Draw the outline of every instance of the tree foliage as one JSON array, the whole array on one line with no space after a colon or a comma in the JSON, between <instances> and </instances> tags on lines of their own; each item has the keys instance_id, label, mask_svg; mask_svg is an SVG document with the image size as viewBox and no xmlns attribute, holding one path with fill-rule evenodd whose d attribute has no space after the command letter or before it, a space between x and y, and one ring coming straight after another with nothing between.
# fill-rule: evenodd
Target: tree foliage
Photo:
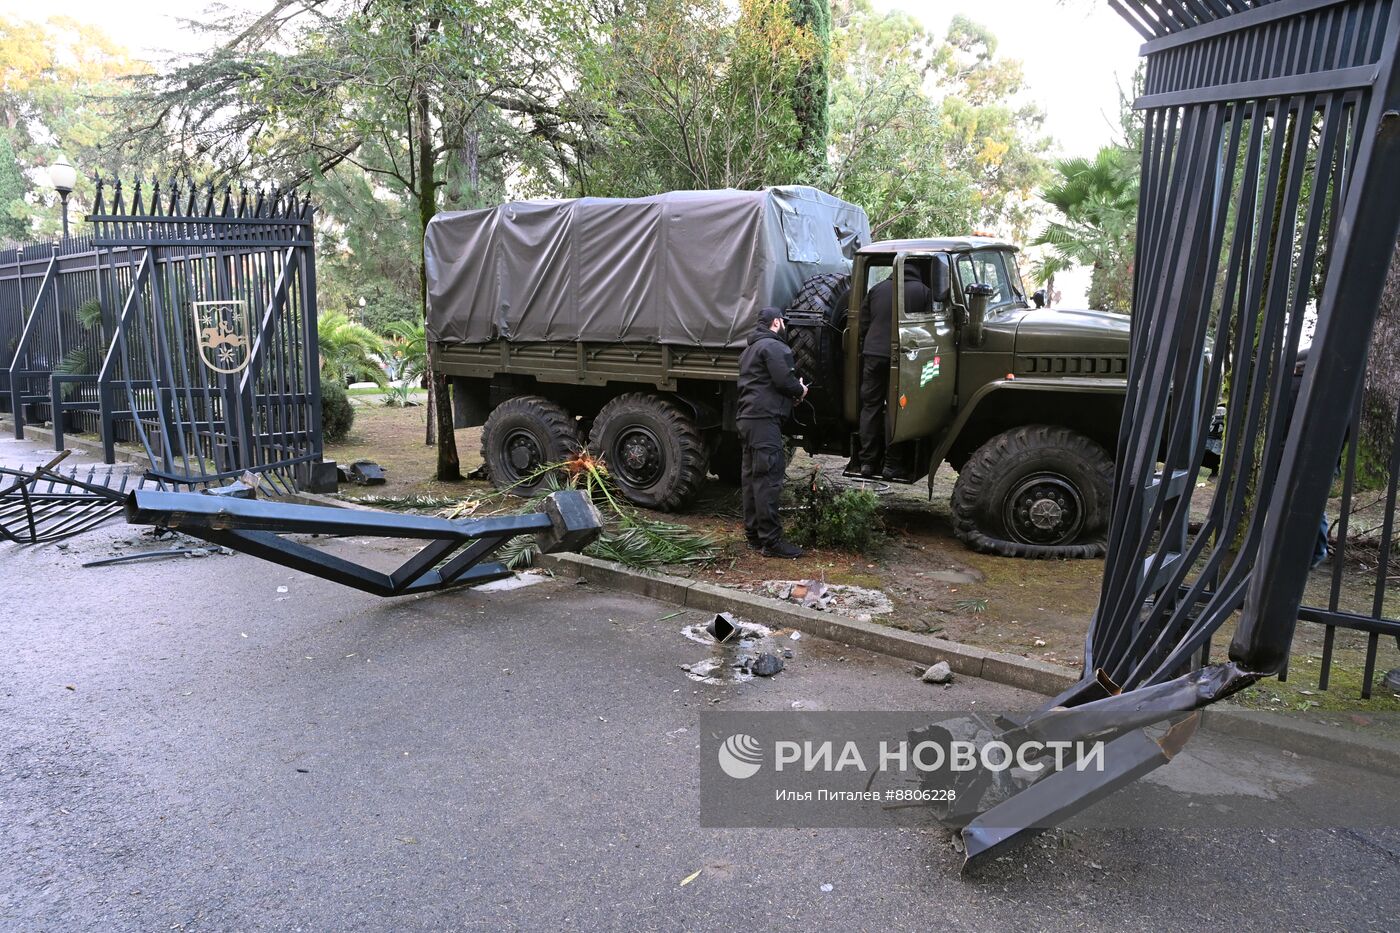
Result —
<instances>
[{"instance_id":1,"label":"tree foliage","mask_svg":"<svg viewBox=\"0 0 1400 933\"><path fill-rule=\"evenodd\" d=\"M796 26L809 32L814 43L811 55L802 63L792 90L794 116L800 129L796 147L805 161L799 176L808 180L825 165L830 128L829 109L829 77L832 23L830 0L790 0L791 17Z\"/></svg>"},{"instance_id":2,"label":"tree foliage","mask_svg":"<svg viewBox=\"0 0 1400 933\"><path fill-rule=\"evenodd\" d=\"M1047 222L1032 244L1048 247L1048 254L1033 267L1032 275L1040 282L1049 282L1056 274L1075 266L1088 266L1091 270L1089 302L1092 307L1126 313L1131 311L1131 292L1138 195L1138 154L1116 146L1102 147L1093 158L1070 158L1054 162L1055 179L1042 191L1043 200L1056 210L1058 217Z\"/></svg>"},{"instance_id":3,"label":"tree foliage","mask_svg":"<svg viewBox=\"0 0 1400 933\"><path fill-rule=\"evenodd\" d=\"M34 23L0 15L0 236L19 240L57 235L62 225L57 196L41 172L62 154L80 170L74 197L76 205L91 204L94 175L111 175L131 168L127 153L101 148L117 124L111 99L123 89L122 80L146 69L98 29L62 16Z\"/></svg>"},{"instance_id":4,"label":"tree foliage","mask_svg":"<svg viewBox=\"0 0 1400 933\"><path fill-rule=\"evenodd\" d=\"M877 237L953 235L981 226L1001 227L1014 236L1024 231L1032 192L1042 177L1048 140L1040 133L1041 115L1033 108L1010 104L1023 85L1018 63L997 57L991 33L958 16L942 39L929 34L915 17L903 12L876 13L868 0L840 0L834 10L830 159L821 184L838 195L866 207Z\"/></svg>"},{"instance_id":5,"label":"tree foliage","mask_svg":"<svg viewBox=\"0 0 1400 933\"><path fill-rule=\"evenodd\" d=\"M317 322L321 372L324 379L342 384L355 377L364 377L381 385L385 384L385 377L379 361L386 351L385 341L369 329L352 321L340 311L319 314Z\"/></svg>"},{"instance_id":6,"label":"tree foliage","mask_svg":"<svg viewBox=\"0 0 1400 933\"><path fill-rule=\"evenodd\" d=\"M1132 109L1131 99L1137 95L1120 92L1119 142L1100 148L1092 158L1072 158L1055 161L1053 177L1041 193L1042 200L1056 212L1031 243L1047 250L1032 267L1031 274L1038 283L1053 283L1055 275L1079 265L1092 270L1087 301L1092 308L1131 313L1131 304L1143 127L1141 114ZM1140 90L1143 74L1140 68L1133 80L1133 91Z\"/></svg>"},{"instance_id":7,"label":"tree foliage","mask_svg":"<svg viewBox=\"0 0 1400 933\"><path fill-rule=\"evenodd\" d=\"M128 101L129 129L117 143L140 148L185 172L236 172L310 184L334 198L336 186L352 186L343 202L358 194L346 220L358 223L387 212L390 229L410 218L417 257L420 317L427 291L421 248L423 232L444 200L462 207L480 203L487 179L504 179L515 163L517 150L558 132L548 98L559 77L551 69L553 42L569 20L560 4L539 7L524 0L367 0L276 0L268 11L248 24L231 15L206 27L227 38L209 53L171 71L139 82ZM439 438L438 479L460 477L445 376L433 380L427 439ZM350 266L376 262L373 249L357 249L347 236L341 256ZM393 281L393 269L380 277Z\"/></svg>"},{"instance_id":8,"label":"tree foliage","mask_svg":"<svg viewBox=\"0 0 1400 933\"><path fill-rule=\"evenodd\" d=\"M580 168L578 191L586 195L637 196L678 189L749 188L800 181L806 160L800 148L804 133L794 109L793 89L822 52L813 30L793 22L787 0L739 0L735 11L723 0L652 0L604 24L606 40L590 44L578 57L580 87L575 114L588 140Z\"/></svg>"}]
</instances>

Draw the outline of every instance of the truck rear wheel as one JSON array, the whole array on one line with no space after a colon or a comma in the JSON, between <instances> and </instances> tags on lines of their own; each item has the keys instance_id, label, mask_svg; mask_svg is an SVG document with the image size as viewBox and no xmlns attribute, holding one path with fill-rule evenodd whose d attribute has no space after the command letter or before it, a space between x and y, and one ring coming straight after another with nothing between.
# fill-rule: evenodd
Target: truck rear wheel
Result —
<instances>
[{"instance_id":1,"label":"truck rear wheel","mask_svg":"<svg viewBox=\"0 0 1400 933\"><path fill-rule=\"evenodd\" d=\"M698 491L708 471L708 450L701 433L690 413L680 405L659 396L640 393L627 393L614 398L605 405L596 418L590 436L590 449L603 459L611 477L629 501L641 506L662 511L675 511L688 503Z\"/></svg>"},{"instance_id":2,"label":"truck rear wheel","mask_svg":"<svg viewBox=\"0 0 1400 933\"><path fill-rule=\"evenodd\" d=\"M1104 449L1090 438L1062 426L1032 425L1009 430L990 439L969 457L957 479L951 501L955 535L975 551L1003 556L1050 559L1095 558L1103 555L1111 502L1113 465Z\"/></svg>"},{"instance_id":3,"label":"truck rear wheel","mask_svg":"<svg viewBox=\"0 0 1400 933\"><path fill-rule=\"evenodd\" d=\"M482 454L493 486L511 494L526 497L535 494L546 484L548 473L543 468L570 458L583 446L576 420L558 404L539 396L521 396L507 400L492 410L485 423L482 434Z\"/></svg>"}]
</instances>

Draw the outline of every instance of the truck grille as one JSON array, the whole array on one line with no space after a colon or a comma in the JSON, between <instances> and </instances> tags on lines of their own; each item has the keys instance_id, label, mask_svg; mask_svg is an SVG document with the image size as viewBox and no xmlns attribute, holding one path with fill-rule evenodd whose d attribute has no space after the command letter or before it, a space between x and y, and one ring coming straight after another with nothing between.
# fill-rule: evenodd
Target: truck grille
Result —
<instances>
[{"instance_id":1,"label":"truck grille","mask_svg":"<svg viewBox=\"0 0 1400 933\"><path fill-rule=\"evenodd\" d=\"M1017 355L1015 373L1019 375L1125 377L1127 370L1127 357L1123 355L1090 356L1086 355Z\"/></svg>"}]
</instances>

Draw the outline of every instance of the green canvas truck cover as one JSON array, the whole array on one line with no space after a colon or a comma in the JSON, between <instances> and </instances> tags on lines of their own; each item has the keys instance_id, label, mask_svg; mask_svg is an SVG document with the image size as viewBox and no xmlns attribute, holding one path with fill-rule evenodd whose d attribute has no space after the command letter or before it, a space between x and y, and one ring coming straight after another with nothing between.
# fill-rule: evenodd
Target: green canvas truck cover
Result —
<instances>
[{"instance_id":1,"label":"green canvas truck cover","mask_svg":"<svg viewBox=\"0 0 1400 933\"><path fill-rule=\"evenodd\" d=\"M742 346L762 306L787 306L807 277L826 272L849 272L856 249L870 242L869 220L861 208L810 187L790 186L751 191L727 190L673 192L640 199L582 199L515 202L488 209L438 214L430 223L425 240L428 291L427 337L439 343L481 343L495 340L625 342L732 348Z\"/></svg>"}]
</instances>

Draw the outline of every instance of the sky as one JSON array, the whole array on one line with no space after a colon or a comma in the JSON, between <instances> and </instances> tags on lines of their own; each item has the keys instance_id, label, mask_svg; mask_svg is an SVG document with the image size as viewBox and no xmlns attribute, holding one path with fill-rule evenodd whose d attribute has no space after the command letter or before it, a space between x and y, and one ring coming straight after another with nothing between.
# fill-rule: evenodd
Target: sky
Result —
<instances>
[{"instance_id":1,"label":"sky","mask_svg":"<svg viewBox=\"0 0 1400 933\"><path fill-rule=\"evenodd\" d=\"M1029 98L1046 112L1046 130L1055 137L1064 155L1089 155L1114 139L1119 107L1118 87L1128 90L1137 63L1142 37L1100 0L930 0L872 0L877 10L897 9L917 16L934 35L942 35L955 15L960 14L991 29L998 40L997 55L1022 61Z\"/></svg>"},{"instance_id":2,"label":"sky","mask_svg":"<svg viewBox=\"0 0 1400 933\"><path fill-rule=\"evenodd\" d=\"M1107 6L1106 0L871 0L877 10L901 9L921 19L934 35L943 35L953 16L960 13L990 28L998 39L998 55L1022 61L1027 87L1026 97L1046 113L1045 130L1056 140L1058 156L1092 155L1099 147L1115 140L1120 87L1127 88L1136 66L1141 37ZM97 25L140 57L159 63L172 53L196 52L207 39L181 28L179 17L197 16L206 5L200 0L140 0L124 3L107 0L68 0L54 7L37 8L32 1L0 0L0 12L22 19L64 14ZM1081 302L1085 282L1074 276L1057 282L1064 293L1064 305ZM225 6L255 10L266 8L265 0L223 0Z\"/></svg>"}]
</instances>

